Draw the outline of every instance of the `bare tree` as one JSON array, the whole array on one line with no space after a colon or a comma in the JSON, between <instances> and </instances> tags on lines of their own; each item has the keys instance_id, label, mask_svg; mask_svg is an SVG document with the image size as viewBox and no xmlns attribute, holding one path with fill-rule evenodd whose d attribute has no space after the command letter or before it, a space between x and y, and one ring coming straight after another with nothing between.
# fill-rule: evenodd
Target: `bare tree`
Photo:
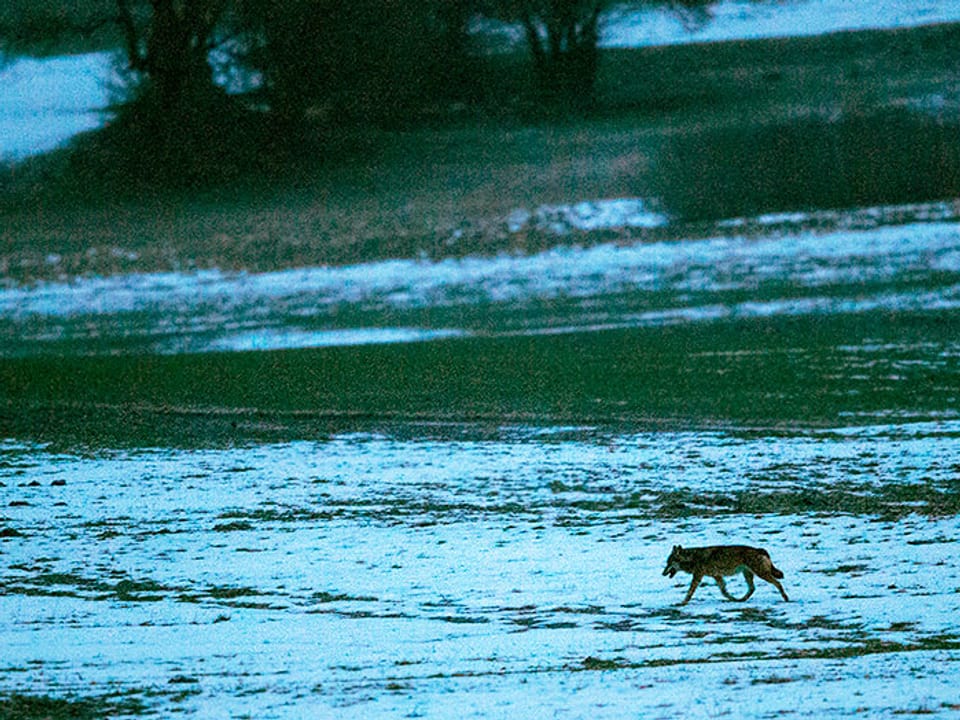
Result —
<instances>
[{"instance_id":1,"label":"bare tree","mask_svg":"<svg viewBox=\"0 0 960 720\"><path fill-rule=\"evenodd\" d=\"M599 26L603 12L612 4L611 0L490 0L483 8L486 13L501 19L519 23L523 29L527 45L532 57L537 84L544 95L564 99L587 97L591 94L596 75L598 52Z\"/></svg>"},{"instance_id":2,"label":"bare tree","mask_svg":"<svg viewBox=\"0 0 960 720\"><path fill-rule=\"evenodd\" d=\"M146 90L158 103L161 110L168 111L201 101L217 93L210 61L210 54L222 40L222 33L217 33L229 5L228 0L116 0L117 22L122 30L129 67L146 81Z\"/></svg>"},{"instance_id":3,"label":"bare tree","mask_svg":"<svg viewBox=\"0 0 960 720\"><path fill-rule=\"evenodd\" d=\"M604 20L614 11L623 12L645 6L663 6L678 14L690 26L700 25L709 18L709 7L715 0L541 0L484 0L479 6L484 15L521 24L532 57L536 81L544 99L588 103L592 96L598 68L600 34Z\"/></svg>"},{"instance_id":4,"label":"bare tree","mask_svg":"<svg viewBox=\"0 0 960 720\"><path fill-rule=\"evenodd\" d=\"M54 52L58 49L122 46L126 55L126 63L138 80L137 86L155 98L162 109L181 108L205 94L209 95L215 86L209 55L225 37L225 19L229 17L234 0L1 0L0 5L0 50L6 54Z\"/></svg>"}]
</instances>

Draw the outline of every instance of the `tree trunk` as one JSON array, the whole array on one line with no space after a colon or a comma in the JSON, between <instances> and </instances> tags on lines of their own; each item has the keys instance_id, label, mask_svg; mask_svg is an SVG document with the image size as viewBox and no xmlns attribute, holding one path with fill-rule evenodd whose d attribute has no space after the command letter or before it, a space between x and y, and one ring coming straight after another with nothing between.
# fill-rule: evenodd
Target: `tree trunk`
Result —
<instances>
[{"instance_id":1,"label":"tree trunk","mask_svg":"<svg viewBox=\"0 0 960 720\"><path fill-rule=\"evenodd\" d=\"M598 1L585 12L579 9L569 0L554 0L551 4L552 11L539 23L528 9L524 11L521 20L534 62L536 81L541 97L548 102L573 103L579 106L589 105L593 97L598 65L598 30L601 5Z\"/></svg>"},{"instance_id":2,"label":"tree trunk","mask_svg":"<svg viewBox=\"0 0 960 720\"><path fill-rule=\"evenodd\" d=\"M147 28L139 28L129 0L117 0L118 16L125 35L129 65L133 70L142 74L147 82L147 90L163 112L183 111L218 94L208 56L211 46L211 37L224 7L224 0L150 0L151 11Z\"/></svg>"}]
</instances>

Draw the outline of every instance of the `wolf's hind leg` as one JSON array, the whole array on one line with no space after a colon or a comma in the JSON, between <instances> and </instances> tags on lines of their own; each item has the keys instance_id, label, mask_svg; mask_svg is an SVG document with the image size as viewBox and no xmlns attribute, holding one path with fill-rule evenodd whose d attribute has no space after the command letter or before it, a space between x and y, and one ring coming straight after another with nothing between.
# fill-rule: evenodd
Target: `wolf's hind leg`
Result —
<instances>
[{"instance_id":1,"label":"wolf's hind leg","mask_svg":"<svg viewBox=\"0 0 960 720\"><path fill-rule=\"evenodd\" d=\"M789 602L789 598L782 585L778 580L772 576L767 577L761 576L764 580L766 580L775 586L779 591L784 600L785 601Z\"/></svg>"},{"instance_id":2,"label":"wolf's hind leg","mask_svg":"<svg viewBox=\"0 0 960 720\"><path fill-rule=\"evenodd\" d=\"M774 574L770 569L765 569L761 572L757 572L757 575L764 580L774 585L779 591L784 600L789 602L789 598L786 593L783 587ZM772 563L771 563L770 567L777 572L781 572L772 567Z\"/></svg>"},{"instance_id":3,"label":"wolf's hind leg","mask_svg":"<svg viewBox=\"0 0 960 720\"><path fill-rule=\"evenodd\" d=\"M753 578L753 574L745 568L741 570L747 583L748 587L746 594L742 597L735 597L728 592L725 582L721 576L714 577L723 595L729 600L739 602L743 602L750 598L755 589Z\"/></svg>"}]
</instances>

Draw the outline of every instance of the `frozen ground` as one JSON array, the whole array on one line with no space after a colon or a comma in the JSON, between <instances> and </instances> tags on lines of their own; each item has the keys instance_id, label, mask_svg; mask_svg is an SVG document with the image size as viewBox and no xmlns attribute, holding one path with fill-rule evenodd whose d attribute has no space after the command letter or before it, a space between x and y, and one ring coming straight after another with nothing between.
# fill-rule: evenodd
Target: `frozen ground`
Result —
<instances>
[{"instance_id":1,"label":"frozen ground","mask_svg":"<svg viewBox=\"0 0 960 720\"><path fill-rule=\"evenodd\" d=\"M107 53L91 53L82 55L43 59L25 58L10 61L7 66L0 65L0 158L14 160L55 148L74 135L97 127L104 121L101 112L109 103L109 79L112 75L112 56Z\"/></svg>"},{"instance_id":2,"label":"frozen ground","mask_svg":"<svg viewBox=\"0 0 960 720\"><path fill-rule=\"evenodd\" d=\"M387 261L340 267L316 267L257 274L213 271L127 275L0 287L0 357L52 354L179 353L405 342L454 337L554 333L775 316L952 310L960 306L960 232L951 203L869 209L851 213L796 213L720 223L716 237L631 243L625 240L589 246L560 246L535 255ZM600 209L589 215L584 208L525 214L527 224L545 216L561 237L566 228L593 230L637 224L640 202L582 203ZM883 225L893 215L906 224Z\"/></svg>"},{"instance_id":3,"label":"frozen ground","mask_svg":"<svg viewBox=\"0 0 960 720\"><path fill-rule=\"evenodd\" d=\"M75 454L15 441L1 444L0 683L4 691L71 696L118 694L142 700L148 710L199 717L562 717L840 716L885 717L898 713L951 714L960 708L960 581L955 504L960 424L948 422L761 436L728 432L612 434L589 428L452 428L332 436L328 441L206 450L149 449ZM689 578L669 580L659 573L671 546L745 541L765 546L786 575L789 605L765 582L746 604L726 602L709 580L688 606L677 608ZM744 514L735 505L750 502L755 510Z\"/></svg>"},{"instance_id":4,"label":"frozen ground","mask_svg":"<svg viewBox=\"0 0 960 720\"><path fill-rule=\"evenodd\" d=\"M693 17L685 23L669 12L653 11L634 13L618 18L607 27L603 42L609 46L630 46L691 42L707 42L754 38L814 35L838 31L912 26L960 21L960 5L954 0L922 0L911 2L900 0L874 0L868 3L845 0L788 0L782 3L775 0L720 2L712 6L709 16L700 21Z\"/></svg>"}]
</instances>

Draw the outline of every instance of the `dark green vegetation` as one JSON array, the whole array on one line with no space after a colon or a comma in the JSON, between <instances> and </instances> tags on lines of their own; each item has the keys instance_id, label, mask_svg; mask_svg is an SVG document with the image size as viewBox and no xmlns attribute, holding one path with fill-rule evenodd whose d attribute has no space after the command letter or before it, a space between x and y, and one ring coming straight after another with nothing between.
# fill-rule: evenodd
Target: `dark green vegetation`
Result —
<instances>
[{"instance_id":1,"label":"dark green vegetation","mask_svg":"<svg viewBox=\"0 0 960 720\"><path fill-rule=\"evenodd\" d=\"M124 0L69 3L56 0L28 3L17 0L0 9L0 52L74 41L94 35L112 36L125 73L123 98L111 110L111 128L94 151L125 193L135 196L172 188L194 190L258 171L254 157L302 148L304 140L316 134L325 135L342 127L397 126L448 113L451 107L479 102L480 77L489 73L486 43L468 28L478 19L519 23L526 27L531 58L521 74L533 77L538 101L548 96L589 106L597 73L598 25L611 0L423 0L414 4L379 0ZM330 154L332 142L317 143L323 154ZM679 4L703 5L706 0L684 0ZM227 88L221 80L226 76L234 82ZM94 153L88 148L80 165Z\"/></svg>"},{"instance_id":2,"label":"dark green vegetation","mask_svg":"<svg viewBox=\"0 0 960 720\"><path fill-rule=\"evenodd\" d=\"M59 597L83 597L99 600L114 599L125 602L151 602L163 599L162 592L169 590L152 581L139 581L125 578L114 583L90 579L69 574L42 572L22 583L6 583L1 594L17 594ZM14 568L26 570L30 568Z\"/></svg>"},{"instance_id":3,"label":"dark green vegetation","mask_svg":"<svg viewBox=\"0 0 960 720\"><path fill-rule=\"evenodd\" d=\"M253 108L270 116L280 130L299 130L309 114L326 116L318 124L325 128L357 120L394 122L451 101L472 102L478 98L474 85L491 47L490 33L475 31L477 26L501 22L523 29L529 58L527 71L541 102L589 106L598 70L600 29L605 19L628 10L661 5L677 15L707 19L708 0L645 0L635 3L607 0L425 0L410 5L383 0L87 0L79 2L11 0L0 7L0 51L35 52L49 46L80 42L119 47L131 77L124 109L140 116L152 141L173 150L177 135L201 130L209 123L227 127L219 113L217 74L236 78L246 72L260 77Z\"/></svg>"},{"instance_id":4,"label":"dark green vegetation","mask_svg":"<svg viewBox=\"0 0 960 720\"><path fill-rule=\"evenodd\" d=\"M105 717L142 715L147 707L141 700L128 693L72 698L59 698L18 694L0 695L0 720L98 720Z\"/></svg>"},{"instance_id":5,"label":"dark green vegetation","mask_svg":"<svg viewBox=\"0 0 960 720\"><path fill-rule=\"evenodd\" d=\"M0 6L0 64L4 59L4 53L28 52L37 56L75 52L95 51L109 45L115 45L121 41L112 24L103 20L116 13L116 0L84 0L64 3L59 0L5 0Z\"/></svg>"},{"instance_id":6,"label":"dark green vegetation","mask_svg":"<svg viewBox=\"0 0 960 720\"><path fill-rule=\"evenodd\" d=\"M784 209L842 208L917 201L960 195L960 122L900 109L868 115L841 116L831 121L813 117L766 126L709 131L679 138L670 143L659 161L658 192L672 211L687 219L748 216Z\"/></svg>"},{"instance_id":7,"label":"dark green vegetation","mask_svg":"<svg viewBox=\"0 0 960 720\"><path fill-rule=\"evenodd\" d=\"M847 645L796 650L780 651L774 656L755 651L722 653L698 660L684 659L662 659L646 662L630 662L623 659L601 659L593 657L585 658L581 667L571 667L570 671L583 670L621 670L680 665L690 665L734 662L738 661L771 659L792 660L831 660L856 658L868 655L891 653L928 652L937 650L952 651L960 650L960 637L953 635L941 635L907 643L894 642L872 638L860 640L850 639L851 643ZM777 684L799 681L806 678L769 678L752 682L759 684Z\"/></svg>"},{"instance_id":8,"label":"dark green vegetation","mask_svg":"<svg viewBox=\"0 0 960 720\"><path fill-rule=\"evenodd\" d=\"M618 84L602 85L600 96L607 106L664 114L668 126L655 149L655 170L638 194L660 197L668 210L685 219L717 219L781 210L855 206L954 197L960 194L960 127L955 109L936 105L956 89L960 64L951 50L960 40L960 27L948 25L905 30L837 34L819 37L714 44L664 49L654 48L610 54L610 62L630 68Z\"/></svg>"},{"instance_id":9,"label":"dark green vegetation","mask_svg":"<svg viewBox=\"0 0 960 720\"><path fill-rule=\"evenodd\" d=\"M577 423L676 428L737 425L780 428L828 426L893 418L931 418L955 411L960 385L960 364L941 342L960 336L960 317L949 313L871 313L692 323L679 326L535 336L454 339L421 343L258 353L6 360L0 363L0 436L169 443L311 437L357 425L386 424L396 421L560 424ZM882 358L860 345L889 346Z\"/></svg>"},{"instance_id":10,"label":"dark green vegetation","mask_svg":"<svg viewBox=\"0 0 960 720\"><path fill-rule=\"evenodd\" d=\"M443 252L452 231L459 230L458 253L486 253L525 247L526 238L506 234L501 219L516 208L612 197L657 197L680 221L790 209L949 198L960 196L960 126L950 106L936 110L936 97L953 97L957 86L959 26L949 25L900 30L845 33L820 37L605 51L601 54L592 109L569 115L542 112L523 55L495 55L474 83L479 101L393 126L342 127L298 135L295 142L255 116L235 115L226 129L179 139L176 153L158 158L136 127L121 121L77 141L74 147L15 166L0 179L0 269L14 279L93 273L217 266L255 270ZM179 190L162 181L165 173L186 182ZM44 261L52 252L62 259L54 268Z\"/></svg>"}]
</instances>

